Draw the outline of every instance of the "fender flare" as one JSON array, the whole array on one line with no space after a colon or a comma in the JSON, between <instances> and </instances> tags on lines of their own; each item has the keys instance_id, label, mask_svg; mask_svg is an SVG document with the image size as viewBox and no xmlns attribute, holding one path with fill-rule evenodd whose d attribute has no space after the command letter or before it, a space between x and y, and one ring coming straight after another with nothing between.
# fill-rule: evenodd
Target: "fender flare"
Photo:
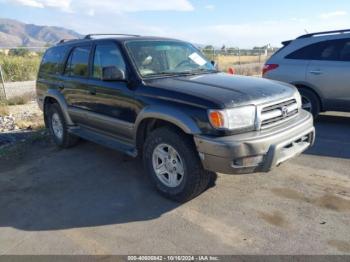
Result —
<instances>
[{"instance_id":1,"label":"fender flare","mask_svg":"<svg viewBox=\"0 0 350 262\"><path fill-rule=\"evenodd\" d=\"M69 115L68 110L68 106L66 101L63 95L57 90L53 89L49 89L45 95L44 98L44 106L45 104L45 100L50 97L51 98L55 99L58 103L59 104L66 121L67 125L74 125L74 124Z\"/></svg>"},{"instance_id":2,"label":"fender flare","mask_svg":"<svg viewBox=\"0 0 350 262\"><path fill-rule=\"evenodd\" d=\"M154 106L148 106L143 109L138 115L135 122L134 129L134 138L136 142L137 133L140 125L143 120L152 118L153 119L157 119L166 121L171 123L177 126L181 129L188 134L200 134L201 131L194 120L189 116L180 110L176 108L167 106L161 106L158 105Z\"/></svg>"}]
</instances>

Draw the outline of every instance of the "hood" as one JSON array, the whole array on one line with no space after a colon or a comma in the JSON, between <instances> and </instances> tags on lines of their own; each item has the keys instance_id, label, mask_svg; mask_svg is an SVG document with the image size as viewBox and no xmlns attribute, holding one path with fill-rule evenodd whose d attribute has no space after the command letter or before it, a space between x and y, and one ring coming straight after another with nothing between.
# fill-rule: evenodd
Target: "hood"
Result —
<instances>
[{"instance_id":1,"label":"hood","mask_svg":"<svg viewBox=\"0 0 350 262\"><path fill-rule=\"evenodd\" d=\"M276 100L290 97L294 95L296 89L292 86L284 83L256 77L235 76L223 73L217 73L213 74L207 74L190 76L166 78L147 80L145 82L146 84L154 87L166 89L212 101L219 104L227 108L251 104L255 104L255 105Z\"/></svg>"}]
</instances>

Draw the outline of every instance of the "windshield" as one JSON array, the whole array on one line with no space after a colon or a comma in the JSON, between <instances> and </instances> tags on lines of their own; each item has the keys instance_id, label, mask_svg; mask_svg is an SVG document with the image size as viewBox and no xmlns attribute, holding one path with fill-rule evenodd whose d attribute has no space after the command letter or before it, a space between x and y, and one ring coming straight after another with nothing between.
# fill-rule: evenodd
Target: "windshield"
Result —
<instances>
[{"instance_id":1,"label":"windshield","mask_svg":"<svg viewBox=\"0 0 350 262\"><path fill-rule=\"evenodd\" d=\"M139 72L142 77L156 76L161 75L172 75L191 74L217 72L214 67L195 47L188 43L177 41L150 41L132 41L125 43Z\"/></svg>"}]
</instances>

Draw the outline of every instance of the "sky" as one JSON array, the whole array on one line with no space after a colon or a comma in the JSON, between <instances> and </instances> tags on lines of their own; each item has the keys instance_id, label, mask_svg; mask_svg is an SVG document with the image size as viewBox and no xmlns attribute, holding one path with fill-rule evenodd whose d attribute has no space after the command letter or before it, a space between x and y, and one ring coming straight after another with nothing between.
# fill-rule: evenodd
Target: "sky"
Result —
<instances>
[{"instance_id":1,"label":"sky","mask_svg":"<svg viewBox=\"0 0 350 262\"><path fill-rule=\"evenodd\" d=\"M247 48L269 44L279 47L282 41L292 39L307 32L350 28L350 0L344 0L274 0L264 1L252 0L248 1L230 0L59 0L0 0L0 17L16 19L26 23L44 25L59 26L74 30L82 34L93 33L126 33L146 35L164 36L186 40L197 44L232 47Z\"/></svg>"}]
</instances>

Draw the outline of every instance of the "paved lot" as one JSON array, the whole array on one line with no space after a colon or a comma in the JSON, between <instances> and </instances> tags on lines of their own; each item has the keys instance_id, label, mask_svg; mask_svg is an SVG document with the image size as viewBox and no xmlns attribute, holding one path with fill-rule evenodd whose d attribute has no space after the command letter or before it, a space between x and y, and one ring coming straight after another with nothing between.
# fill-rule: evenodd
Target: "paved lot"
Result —
<instances>
[{"instance_id":1,"label":"paved lot","mask_svg":"<svg viewBox=\"0 0 350 262\"><path fill-rule=\"evenodd\" d=\"M161 198L153 189L138 162L124 157L118 153L85 141L71 150L59 150L48 143L34 143L19 160L13 159L0 162L0 254L181 254L350 254L350 115L339 115L321 116L317 124L317 141L314 148L302 156L287 163L267 174L236 176L218 175L215 186L191 202L180 205Z\"/></svg>"}]
</instances>

